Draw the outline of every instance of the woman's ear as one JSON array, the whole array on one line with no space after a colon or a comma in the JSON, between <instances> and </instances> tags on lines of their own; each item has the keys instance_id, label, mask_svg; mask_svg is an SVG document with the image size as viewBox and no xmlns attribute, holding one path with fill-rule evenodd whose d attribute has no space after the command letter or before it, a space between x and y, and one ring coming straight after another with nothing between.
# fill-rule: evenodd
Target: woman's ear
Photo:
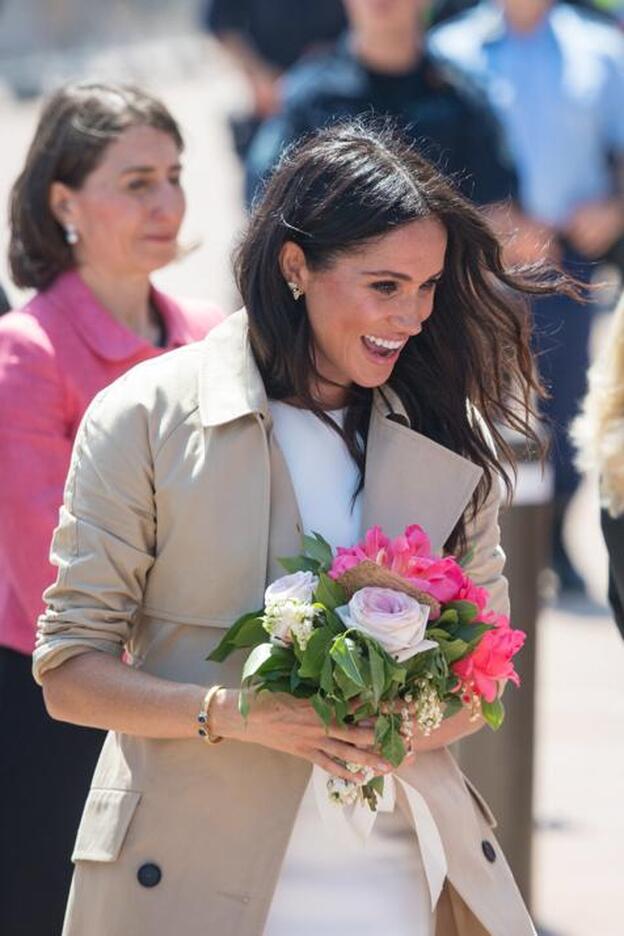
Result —
<instances>
[{"instance_id":1,"label":"woman's ear","mask_svg":"<svg viewBox=\"0 0 624 936\"><path fill-rule=\"evenodd\" d=\"M285 281L298 287L301 293L305 293L309 277L309 272L303 251L298 245L291 241L286 241L280 250L279 259L280 268Z\"/></svg>"},{"instance_id":2,"label":"woman's ear","mask_svg":"<svg viewBox=\"0 0 624 936\"><path fill-rule=\"evenodd\" d=\"M54 217L61 226L65 227L69 224L76 224L74 197L74 193L69 187L59 181L53 181L50 187L48 199L49 208Z\"/></svg>"}]
</instances>

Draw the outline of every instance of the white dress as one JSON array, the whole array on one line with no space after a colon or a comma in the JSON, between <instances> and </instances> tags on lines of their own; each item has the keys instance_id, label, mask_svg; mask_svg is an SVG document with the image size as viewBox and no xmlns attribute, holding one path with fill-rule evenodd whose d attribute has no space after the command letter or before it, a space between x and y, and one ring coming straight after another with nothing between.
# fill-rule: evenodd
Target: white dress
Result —
<instances>
[{"instance_id":1,"label":"white dress","mask_svg":"<svg viewBox=\"0 0 624 936\"><path fill-rule=\"evenodd\" d=\"M431 911L430 896L416 835L398 804L393 813L379 813L367 842L362 844L328 825L321 819L311 781L301 801L263 936L380 936L383 932L398 936L434 936L435 918ZM309 412L275 401L270 403L276 438L287 462L305 532L318 531L333 547L353 545L360 537L361 497L351 507L359 473L341 437ZM330 414L337 422L343 419L342 410Z\"/></svg>"}]
</instances>

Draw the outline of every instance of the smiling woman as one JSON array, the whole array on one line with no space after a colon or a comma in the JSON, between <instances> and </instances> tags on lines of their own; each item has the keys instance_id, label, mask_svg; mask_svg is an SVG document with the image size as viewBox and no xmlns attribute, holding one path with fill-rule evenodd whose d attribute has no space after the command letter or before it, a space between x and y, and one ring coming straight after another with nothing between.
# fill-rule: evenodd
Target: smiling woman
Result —
<instances>
[{"instance_id":1,"label":"smiling woman","mask_svg":"<svg viewBox=\"0 0 624 936\"><path fill-rule=\"evenodd\" d=\"M128 933L259 936L377 936L434 936L534 936L534 930L505 860L499 859L488 810L470 791L446 747L482 726L465 711L450 716L428 737L414 725L413 752L398 768L418 808L386 802L366 843L347 841L316 805L311 777L312 763L345 781L353 764L383 776L394 768L379 752L370 724L323 725L309 699L282 693L241 696L241 654L218 665L210 655L234 620L263 604L264 589L282 573L278 558L299 553L302 531L317 531L333 545L353 545L375 524L394 537L410 523L425 524L435 547L462 554L467 575L489 594L489 611L504 616L509 610L498 524L500 458L490 443L500 418L528 433L527 416L534 379L525 309L511 304L510 293L546 292L551 286L540 271L510 272L502 265L500 247L482 216L411 149L391 134L352 125L328 128L285 156L255 210L238 255L236 276L247 307L228 317L201 344L134 369L99 397L87 414L75 447L65 502L51 552L60 571L41 619L33 670L55 719L109 729L78 833L64 936L124 936Z\"/></svg>"}]
</instances>

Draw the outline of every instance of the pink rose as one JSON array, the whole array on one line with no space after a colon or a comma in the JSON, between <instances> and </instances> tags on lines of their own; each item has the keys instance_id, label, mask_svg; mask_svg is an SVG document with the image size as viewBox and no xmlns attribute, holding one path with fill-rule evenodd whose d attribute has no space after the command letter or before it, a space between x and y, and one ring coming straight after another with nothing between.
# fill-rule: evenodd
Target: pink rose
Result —
<instances>
[{"instance_id":1,"label":"pink rose","mask_svg":"<svg viewBox=\"0 0 624 936\"><path fill-rule=\"evenodd\" d=\"M480 616L484 623L495 623L495 628L485 633L474 651L466 657L453 664L451 668L462 682L462 689L467 689L482 697L488 702L493 702L497 697L500 681L509 679L519 686L520 679L511 660L521 648L526 640L526 633L511 629L508 618L503 615L497 615L492 611Z\"/></svg>"},{"instance_id":2,"label":"pink rose","mask_svg":"<svg viewBox=\"0 0 624 936\"><path fill-rule=\"evenodd\" d=\"M488 592L485 588L477 586L468 576L464 575L460 586L457 593L451 600L456 601L461 600L470 602L476 605L480 613L484 611L489 597ZM480 619L483 620L482 616Z\"/></svg>"},{"instance_id":3,"label":"pink rose","mask_svg":"<svg viewBox=\"0 0 624 936\"><path fill-rule=\"evenodd\" d=\"M365 560L370 560L381 566L388 567L388 557L387 552L390 541L383 533L380 526L374 526L367 531L364 542L350 548L338 547L335 558L328 574L333 579L337 579L347 571Z\"/></svg>"},{"instance_id":4,"label":"pink rose","mask_svg":"<svg viewBox=\"0 0 624 936\"><path fill-rule=\"evenodd\" d=\"M390 654L400 662L426 650L437 647L436 642L424 638L430 607L421 604L413 598L403 593L390 589L374 587L365 587L355 593L347 606L336 609L346 627L358 630L377 641Z\"/></svg>"},{"instance_id":5,"label":"pink rose","mask_svg":"<svg viewBox=\"0 0 624 936\"><path fill-rule=\"evenodd\" d=\"M411 584L434 597L443 604L453 600L460 590L465 577L462 569L452 557L439 558L415 557L410 560L407 568L399 573L409 580Z\"/></svg>"}]
</instances>

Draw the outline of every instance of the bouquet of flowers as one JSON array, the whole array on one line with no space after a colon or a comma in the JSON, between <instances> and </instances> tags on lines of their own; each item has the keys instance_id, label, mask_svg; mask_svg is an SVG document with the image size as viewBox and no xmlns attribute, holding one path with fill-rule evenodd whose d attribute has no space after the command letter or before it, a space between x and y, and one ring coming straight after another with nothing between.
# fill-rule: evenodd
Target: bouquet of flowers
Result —
<instances>
[{"instance_id":1,"label":"bouquet of flowers","mask_svg":"<svg viewBox=\"0 0 624 936\"><path fill-rule=\"evenodd\" d=\"M416 524L391 541L378 526L369 529L363 542L351 548L338 547L336 554L318 533L303 538L304 552L297 557L280 560L287 573L266 589L264 608L238 618L208 659L221 662L237 649L251 649L242 670L242 689L288 693L310 701L323 723L353 724L373 719L377 749L396 768L410 751L414 729L428 736L445 719L467 706L473 719L481 715L493 729L499 728L505 714L499 692L504 681L520 682L512 661L527 635L511 628L507 617L486 610L488 593L467 576L461 564L452 556L435 556L425 531ZM343 804L365 801L373 811L383 790L383 778L366 771L363 784L333 778L328 779L329 798ZM249 692L240 693L242 717L249 715ZM346 764L356 774L360 765Z\"/></svg>"}]
</instances>

